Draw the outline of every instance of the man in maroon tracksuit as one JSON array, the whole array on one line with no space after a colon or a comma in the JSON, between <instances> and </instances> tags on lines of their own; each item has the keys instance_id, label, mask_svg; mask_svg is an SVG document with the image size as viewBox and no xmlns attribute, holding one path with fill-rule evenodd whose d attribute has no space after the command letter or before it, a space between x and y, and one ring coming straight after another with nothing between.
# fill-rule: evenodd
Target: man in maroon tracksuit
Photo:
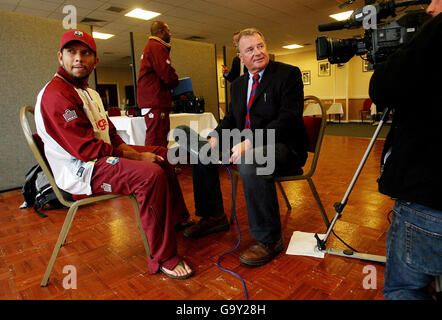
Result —
<instances>
[{"instance_id":1,"label":"man in maroon tracksuit","mask_svg":"<svg viewBox=\"0 0 442 320\"><path fill-rule=\"evenodd\" d=\"M35 109L35 118L37 131L44 143L44 150L58 186L62 189L73 194L84 195L109 193L120 194L134 194L138 201L142 226L147 236L150 248L148 271L152 274L161 271L170 277L181 279L191 276L194 271L178 257L175 228L185 222L189 215L173 167L167 161L167 149L162 147L146 146L128 146L116 133L116 129L106 115L102 102L97 92L88 87L88 78L98 63L95 40L88 34L80 30L72 30L63 34L58 58L60 66L54 77L39 93Z\"/></svg>"},{"instance_id":2,"label":"man in maroon tracksuit","mask_svg":"<svg viewBox=\"0 0 442 320\"><path fill-rule=\"evenodd\" d=\"M151 35L141 57L140 71L137 83L137 103L145 120L147 129L146 132L145 145L155 145L167 147L167 136L170 129L170 125L169 112L172 107L172 101L171 90L177 86L179 82L175 70L171 65L170 55L169 54L171 47L170 43L171 35L168 25L161 21L154 21L151 26Z\"/></svg>"}]
</instances>

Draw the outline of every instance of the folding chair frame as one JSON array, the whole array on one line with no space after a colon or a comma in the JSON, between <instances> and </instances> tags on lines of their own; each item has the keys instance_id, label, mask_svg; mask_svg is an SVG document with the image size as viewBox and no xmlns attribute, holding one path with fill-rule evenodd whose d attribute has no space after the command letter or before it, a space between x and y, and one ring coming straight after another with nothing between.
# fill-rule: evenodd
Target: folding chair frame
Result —
<instances>
[{"instance_id":1,"label":"folding chair frame","mask_svg":"<svg viewBox=\"0 0 442 320\"><path fill-rule=\"evenodd\" d=\"M66 238L71 227L77 211L80 206L97 202L121 197L122 195L111 194L88 197L75 201L66 200L63 196L61 191L56 184L51 170L46 161L44 156L40 151L35 141L27 118L28 114L34 114L34 107L28 106L23 106L20 111L20 122L27 142L34 156L50 183L59 201L65 206L69 208L59 235L51 256L43 278L41 282L42 287L47 286L48 280L60 248L65 244ZM129 195L134 208L139 230L140 230L147 257L150 255L150 250L147 237L142 227L139 212L139 207L138 202L134 195Z\"/></svg>"}]
</instances>

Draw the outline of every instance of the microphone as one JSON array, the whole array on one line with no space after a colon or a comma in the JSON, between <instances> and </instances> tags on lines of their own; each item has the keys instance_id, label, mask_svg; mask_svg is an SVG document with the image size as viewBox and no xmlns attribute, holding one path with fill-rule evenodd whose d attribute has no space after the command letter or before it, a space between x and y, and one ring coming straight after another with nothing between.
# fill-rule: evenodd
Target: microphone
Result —
<instances>
[{"instance_id":1,"label":"microphone","mask_svg":"<svg viewBox=\"0 0 442 320\"><path fill-rule=\"evenodd\" d=\"M363 8L362 8L355 10L352 14L349 19L342 21L321 24L317 27L319 31L329 31L345 29L349 29L359 27L362 25L363 20L364 16L368 14L363 12ZM378 8L376 8L377 10L378 12Z\"/></svg>"},{"instance_id":2,"label":"microphone","mask_svg":"<svg viewBox=\"0 0 442 320\"><path fill-rule=\"evenodd\" d=\"M328 23L321 24L318 26L318 30L322 32L323 31L329 31L340 30L345 28L346 29L350 27L348 21L348 20L344 21L340 21Z\"/></svg>"}]
</instances>

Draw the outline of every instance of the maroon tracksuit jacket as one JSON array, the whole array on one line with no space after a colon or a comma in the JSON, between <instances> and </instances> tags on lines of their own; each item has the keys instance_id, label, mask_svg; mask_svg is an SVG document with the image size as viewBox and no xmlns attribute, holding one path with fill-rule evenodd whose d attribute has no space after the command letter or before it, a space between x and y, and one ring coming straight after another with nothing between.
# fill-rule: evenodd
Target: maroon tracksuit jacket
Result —
<instances>
[{"instance_id":1,"label":"maroon tracksuit jacket","mask_svg":"<svg viewBox=\"0 0 442 320\"><path fill-rule=\"evenodd\" d=\"M154 163L132 160L121 157L122 153L116 148L123 142L118 136L112 124L107 117L111 145L93 137L93 128L83 109L83 103L74 87L84 89L87 85L87 81L80 82L73 79L60 66L58 73L61 77L55 76L46 87L42 93L41 103L36 108L36 116L43 120L36 123L45 134L41 137L45 145L45 149L59 146L72 155L73 160L78 159L82 161L95 161L90 185L93 194L113 193L118 194L135 194L139 204L141 223L147 236L151 252L149 259L148 269L150 273L156 273L161 265L168 269L173 269L179 261L174 226L187 217L188 213L174 169L167 161L167 149L160 147L133 147L141 151L147 151L155 153L163 157L166 161L159 163ZM77 116L67 120L64 116L65 110L69 110Z\"/></svg>"},{"instance_id":2,"label":"maroon tracksuit jacket","mask_svg":"<svg viewBox=\"0 0 442 320\"><path fill-rule=\"evenodd\" d=\"M140 109L148 108L152 108L145 116L146 128L147 126L145 145L157 145L167 147L167 135L170 129L169 112L172 107L172 101L171 90L177 86L179 82L175 69L171 66L171 62L169 53L170 49L170 45L157 37L149 37L149 40L145 48L141 57L140 70L137 85L137 103Z\"/></svg>"}]
</instances>

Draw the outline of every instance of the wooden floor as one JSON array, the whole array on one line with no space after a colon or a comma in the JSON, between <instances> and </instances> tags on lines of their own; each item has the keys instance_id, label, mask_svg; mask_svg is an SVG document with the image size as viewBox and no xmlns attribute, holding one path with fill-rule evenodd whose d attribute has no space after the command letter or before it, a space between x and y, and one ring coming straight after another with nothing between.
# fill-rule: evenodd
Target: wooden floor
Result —
<instances>
[{"instance_id":1,"label":"wooden floor","mask_svg":"<svg viewBox=\"0 0 442 320\"><path fill-rule=\"evenodd\" d=\"M67 244L60 251L47 287L40 287L40 283L64 219L66 210L50 210L47 218L41 218L30 209L18 210L22 201L21 190L0 193L0 299L124 299L175 300L239 300L245 298L244 288L239 278L220 269L217 265L219 256L235 247L238 240L238 231L234 226L227 232L208 236L202 240L192 240L183 237L182 233L177 233L179 252L195 270L195 276L186 280L173 280L162 274L150 275L147 271L147 260L130 202L127 197L79 209L68 237ZM328 255L324 259L281 254L267 265L255 268L241 265L238 259L240 252L253 242L248 228L246 211L241 184L237 204L237 212L242 238L238 249L221 260L221 267L234 271L244 279L250 300L307 300L344 299L381 300L385 265L378 263ZM336 224L334 230L336 234L360 252L385 255L385 240L389 224L387 216L393 205L392 200L378 193L376 180L379 172L379 160L384 141L378 140L350 197L342 217ZM368 144L370 139L326 136L314 181L331 221L335 214L333 203L341 201ZM306 181L283 183L292 204L292 211L287 211L283 199L279 197L281 218L286 249L294 231L325 233L326 229ZM191 169L186 167L179 178L189 210L194 214ZM230 179L226 169L221 169L221 180L226 212L231 208ZM74 266L77 273L77 289L63 289L63 278L73 273L63 273L64 266ZM332 234L327 243L328 248L346 249ZM364 289L364 278L375 275L376 283L370 282L372 289ZM371 266L368 273L364 268L367 264Z\"/></svg>"}]
</instances>

